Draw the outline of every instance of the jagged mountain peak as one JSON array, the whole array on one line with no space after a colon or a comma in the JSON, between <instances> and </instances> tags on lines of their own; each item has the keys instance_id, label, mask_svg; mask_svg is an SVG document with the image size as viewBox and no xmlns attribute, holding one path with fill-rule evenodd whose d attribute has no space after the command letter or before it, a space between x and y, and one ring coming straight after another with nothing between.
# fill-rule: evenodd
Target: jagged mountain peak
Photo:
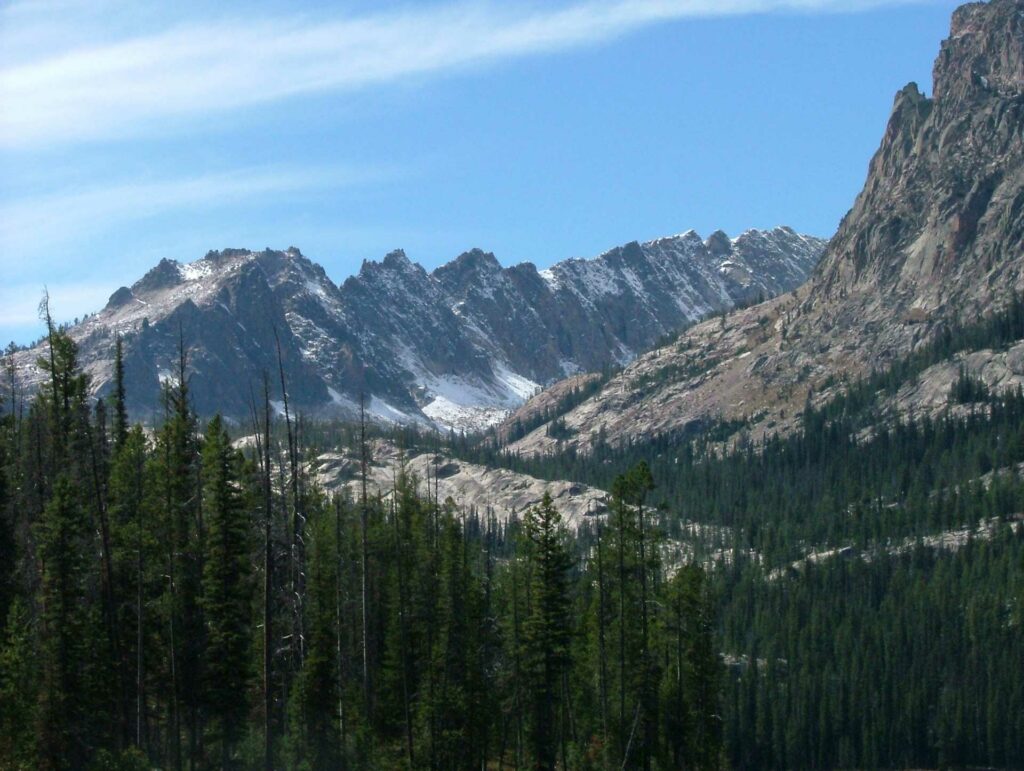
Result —
<instances>
[{"instance_id":1,"label":"jagged mountain peak","mask_svg":"<svg viewBox=\"0 0 1024 771\"><path fill-rule=\"evenodd\" d=\"M111 295L104 310L112 310L123 306L132 300L134 296L131 290L127 286L122 286Z\"/></svg>"},{"instance_id":2,"label":"jagged mountain peak","mask_svg":"<svg viewBox=\"0 0 1024 771\"><path fill-rule=\"evenodd\" d=\"M223 260L235 258L251 256L255 254L252 250L245 248L228 247L220 250L211 250L207 252L201 260L213 263L217 263ZM269 248L264 251L271 251Z\"/></svg>"},{"instance_id":3,"label":"jagged mountain peak","mask_svg":"<svg viewBox=\"0 0 1024 771\"><path fill-rule=\"evenodd\" d=\"M823 398L845 380L885 366L957 323L973 321L1024 289L1024 0L994 0L962 7L953 14L950 38L943 43L934 68L934 96L928 99L913 82L897 93L884 136L870 163L866 182L807 285L797 292L693 328L674 345L639 358L594 397L564 416L567 433L579 432L570 442L585 448L590 431L603 430L611 441L690 426L721 417L750 420L754 433L791 429L808 397ZM804 237L781 227L771 231L743 233L732 242L735 254L771 254L768 244L790 252ZM540 429L519 442L517 449L528 452L553 448L555 442ZM745 279L738 260L725 258L738 282ZM747 257L745 266L758 264L757 258ZM776 253L774 266L787 261Z\"/></svg>"},{"instance_id":4,"label":"jagged mountain peak","mask_svg":"<svg viewBox=\"0 0 1024 771\"><path fill-rule=\"evenodd\" d=\"M763 249L736 259L742 270L721 271L719 262L694 257L704 246L696 233L644 243L633 242L594 259L562 261L541 274L527 263L504 269L492 253L473 248L430 273L398 249L378 261L367 261L339 287L295 246L285 250L224 248L187 263L164 259L133 286L115 291L104 310L71 329L98 394L109 389L114 333L125 338L130 407L142 419L158 413L160 383L173 373L181 335L188 346L194 399L200 412L242 417L248 413L249 382L276 368L279 344L288 379L290 403L308 414L354 416L361 394L367 395L370 414L378 419L471 429L494 423L542 385L572 373L628 361L662 335L678 329L711 310L731 307L756 289L772 295L780 284L790 289L804 279L820 255L824 243L811 238L790 250L770 236ZM21 369L28 384L40 379L27 352Z\"/></svg>"},{"instance_id":5,"label":"jagged mountain peak","mask_svg":"<svg viewBox=\"0 0 1024 771\"><path fill-rule=\"evenodd\" d=\"M380 260L364 259L357 275L348 277L342 285L343 289L352 290L365 286L391 287L395 284L415 284L423 286L428 282L429 275L420 264L411 260L403 249L396 249L389 252Z\"/></svg>"},{"instance_id":6,"label":"jagged mountain peak","mask_svg":"<svg viewBox=\"0 0 1024 771\"><path fill-rule=\"evenodd\" d=\"M1018 96L1024 91L1024 11L1019 0L991 0L985 3L969 3L955 10L952 17L950 37L943 43L933 71L935 99L946 102L989 98L994 95L1004 98Z\"/></svg>"},{"instance_id":7,"label":"jagged mountain peak","mask_svg":"<svg viewBox=\"0 0 1024 771\"><path fill-rule=\"evenodd\" d=\"M732 241L724 231L720 230L716 230L704 241L704 245L713 256L718 257L726 256L732 252Z\"/></svg>"},{"instance_id":8,"label":"jagged mountain peak","mask_svg":"<svg viewBox=\"0 0 1024 771\"><path fill-rule=\"evenodd\" d=\"M498 273L503 269L500 263L492 252L488 252L479 248L473 248L458 255L454 260L441 266L434 271L435 275L469 272L476 273Z\"/></svg>"},{"instance_id":9,"label":"jagged mountain peak","mask_svg":"<svg viewBox=\"0 0 1024 771\"><path fill-rule=\"evenodd\" d=\"M385 267L394 270L404 270L413 265L403 249L396 249L387 253L383 259L381 264Z\"/></svg>"},{"instance_id":10,"label":"jagged mountain peak","mask_svg":"<svg viewBox=\"0 0 1024 771\"><path fill-rule=\"evenodd\" d=\"M1005 259L1020 248L1019 217L1022 182L1024 99L1024 0L995 0L961 7L953 15L950 38L943 43L934 68L934 96L928 99L912 82L897 94L887 130L870 166L866 185L842 224L820 269L822 277L808 299L811 307L873 293L877 287L886 287L884 301L904 314L913 306L935 311L962 303L967 306L984 304L996 289L994 270L1018 274L1015 262Z\"/></svg>"},{"instance_id":11,"label":"jagged mountain peak","mask_svg":"<svg viewBox=\"0 0 1024 771\"><path fill-rule=\"evenodd\" d=\"M175 260L163 258L156 266L149 271L131 287L133 294L137 294L171 288L181 283L183 279L180 270L180 264Z\"/></svg>"}]
</instances>

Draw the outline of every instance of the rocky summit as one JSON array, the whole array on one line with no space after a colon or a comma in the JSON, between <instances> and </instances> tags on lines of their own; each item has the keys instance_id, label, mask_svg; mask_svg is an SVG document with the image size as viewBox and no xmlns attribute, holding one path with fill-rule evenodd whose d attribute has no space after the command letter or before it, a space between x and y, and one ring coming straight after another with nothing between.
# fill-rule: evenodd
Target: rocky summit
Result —
<instances>
[{"instance_id":1,"label":"rocky summit","mask_svg":"<svg viewBox=\"0 0 1024 771\"><path fill-rule=\"evenodd\" d=\"M750 230L733 239L719 231L704 240L693 231L644 243L632 242L592 259L568 259L540 272L529 262L504 269L492 254L473 249L430 273L396 250L379 261L368 261L340 286L299 251L224 249L187 264L164 259L132 286L116 289L104 310L69 328L97 396L111 388L115 336L122 336L129 407L134 416L148 421L160 418L162 383L179 376L179 348L183 342L195 408L202 414L220 412L239 419L248 415L252 393L261 393L263 372L269 374L276 407L283 411L278 362L283 364L291 410L311 416L354 418L362 395L371 418L469 431L493 424L543 386L575 373L623 365L664 337L708 315L793 289L805 279L822 254L826 242L782 227L767 231ZM29 388L40 383L39 348L17 354L20 379Z\"/></svg>"},{"instance_id":2,"label":"rocky summit","mask_svg":"<svg viewBox=\"0 0 1024 771\"><path fill-rule=\"evenodd\" d=\"M807 401L825 401L847 381L873 370L883 370L900 357L929 343L953 325L966 323L1009 303L1024 287L1024 0L994 0L962 6L953 15L950 33L935 62L932 96L926 96L913 82L898 92L882 142L870 163L867 181L808 283L795 292L696 326L674 343L640 357L593 397L560 418L559 439L542 426L514 444L521 451L550 451L563 442L586 448L598 434L610 441L683 429L723 418L742 420L757 435L796 426L795 416ZM998 355L981 351L962 360L969 374L991 384L1013 381L1024 372L1005 372L1005 366L987 367Z\"/></svg>"}]
</instances>

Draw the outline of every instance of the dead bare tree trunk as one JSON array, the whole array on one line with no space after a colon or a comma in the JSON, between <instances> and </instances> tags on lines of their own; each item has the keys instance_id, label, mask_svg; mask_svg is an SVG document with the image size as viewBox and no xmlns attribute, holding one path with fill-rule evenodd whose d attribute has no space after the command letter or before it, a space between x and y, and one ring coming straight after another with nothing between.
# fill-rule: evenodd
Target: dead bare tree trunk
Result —
<instances>
[{"instance_id":1,"label":"dead bare tree trunk","mask_svg":"<svg viewBox=\"0 0 1024 771\"><path fill-rule=\"evenodd\" d=\"M274 754L273 745L273 681L272 660L273 654L272 605L274 562L272 535L273 507L271 473L270 443L271 414L268 373L263 371L263 413L262 438L260 434L260 424L254 398L252 402L253 421L260 466L264 514L264 552L263 619L264 623L263 638L264 742L264 771L272 771Z\"/></svg>"},{"instance_id":2,"label":"dead bare tree trunk","mask_svg":"<svg viewBox=\"0 0 1024 771\"><path fill-rule=\"evenodd\" d=\"M292 505L292 533L290 551L290 586L293 605L293 633L297 646L296 652L297 660L296 668L300 667L304 658L303 611L302 567L301 562L301 520L297 444L291 421L286 380L279 336L275 326L274 331L283 406L286 424Z\"/></svg>"}]
</instances>

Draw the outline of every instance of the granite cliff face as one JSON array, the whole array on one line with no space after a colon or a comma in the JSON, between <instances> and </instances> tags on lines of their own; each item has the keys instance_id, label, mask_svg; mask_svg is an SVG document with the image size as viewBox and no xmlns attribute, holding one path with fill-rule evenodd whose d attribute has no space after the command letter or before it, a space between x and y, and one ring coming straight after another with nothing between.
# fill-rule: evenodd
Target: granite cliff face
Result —
<instances>
[{"instance_id":1,"label":"granite cliff face","mask_svg":"<svg viewBox=\"0 0 1024 771\"><path fill-rule=\"evenodd\" d=\"M871 163L867 183L835 236L800 312L806 317L798 326L809 331L812 322L834 340L847 328L863 331L857 342L873 357L904 349L929 333L943 321L977 314L1020 287L1024 264L1024 3L1017 0L995 0L962 6L953 15L950 37L943 43L934 68L933 98L924 97L913 83L899 92L882 144ZM887 322L887 329L874 329L878 322Z\"/></svg>"},{"instance_id":2,"label":"granite cliff face","mask_svg":"<svg viewBox=\"0 0 1024 771\"><path fill-rule=\"evenodd\" d=\"M611 441L699 424L720 417L752 420L755 433L787 429L807 398L825 398L835 376L854 376L885 365L928 341L950 323L971 321L1024 289L1024 0L996 0L962 6L953 15L950 38L943 42L935 64L933 94L929 99L912 83L898 93L881 145L870 163L867 181L810 280L796 292L694 327L676 343L640 357L598 394L565 416L570 442L585 448L601 429ZM514 445L524 451L550 451L556 445L542 427Z\"/></svg>"},{"instance_id":3,"label":"granite cliff face","mask_svg":"<svg viewBox=\"0 0 1024 771\"><path fill-rule=\"evenodd\" d=\"M567 527L575 532L583 523L600 519L607 513L608 494L601 489L565 481L551 481L504 469L489 468L452 457L430 453L407 454L390 442L376 441L370 443L367 485L373 496L380 495L386 502L393 493L395 480L403 474L416 485L420 494L434 496L441 501L450 498L463 504L469 504L482 519L493 518L504 525L513 516L522 517L528 509L540 503L546 493L551 495ZM361 481L359 453L331 452L321 454L310 462L310 469L321 489L331 493L347 490L354 500L359 498Z\"/></svg>"},{"instance_id":4,"label":"granite cliff face","mask_svg":"<svg viewBox=\"0 0 1024 771\"><path fill-rule=\"evenodd\" d=\"M115 333L123 335L129 405L134 416L147 420L159 417L161 382L176 376L179 339L187 345L193 400L201 415L219 411L236 418L246 417L252 388L259 393L261 373L268 372L278 401L277 352L280 347L292 407L308 415L354 417L362 393L371 417L467 430L493 424L544 385L571 374L628 362L660 338L712 313L791 289L805 279L824 249L824 241L781 228L767 232L749 231L732 240L719 231L705 241L693 232L641 244L633 242L590 260L570 259L541 272L529 263L503 268L492 255L475 249L430 273L396 250L379 262L365 261L360 271L339 286L294 247L285 251L225 249L186 265L165 259L132 286L116 290L103 310L70 329L98 395L110 388ZM40 381L36 350L17 355L21 380L29 387Z\"/></svg>"}]
</instances>

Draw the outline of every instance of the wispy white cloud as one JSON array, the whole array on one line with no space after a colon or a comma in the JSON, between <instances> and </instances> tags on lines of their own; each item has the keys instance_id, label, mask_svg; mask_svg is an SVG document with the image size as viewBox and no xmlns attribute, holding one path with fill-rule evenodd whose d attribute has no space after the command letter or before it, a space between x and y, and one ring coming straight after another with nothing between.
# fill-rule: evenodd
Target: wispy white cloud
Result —
<instances>
[{"instance_id":1,"label":"wispy white cloud","mask_svg":"<svg viewBox=\"0 0 1024 771\"><path fill-rule=\"evenodd\" d=\"M257 168L138 182L122 182L94 188L69 190L14 201L0 206L0 264L9 275L18 272L28 254L33 255L33 268L38 268L48 251L68 242L113 229L120 225L171 212L202 210L270 197L278 198L301 191L328 190L368 184L391 176L387 170L340 169ZM59 262L61 257L58 251L50 258Z\"/></svg>"},{"instance_id":2,"label":"wispy white cloud","mask_svg":"<svg viewBox=\"0 0 1024 771\"><path fill-rule=\"evenodd\" d=\"M183 22L156 32L110 40L108 34L42 58L5 65L0 72L0 146L15 147L83 141L136 134L158 126L161 122L267 103L300 94L354 89L511 58L604 42L654 24L680 19L780 12L841 12L911 2L916 0L583 0L563 6L463 2L415 7L354 17L313 19L304 16ZM0 42L19 35L17 14L0 26Z\"/></svg>"}]
</instances>

